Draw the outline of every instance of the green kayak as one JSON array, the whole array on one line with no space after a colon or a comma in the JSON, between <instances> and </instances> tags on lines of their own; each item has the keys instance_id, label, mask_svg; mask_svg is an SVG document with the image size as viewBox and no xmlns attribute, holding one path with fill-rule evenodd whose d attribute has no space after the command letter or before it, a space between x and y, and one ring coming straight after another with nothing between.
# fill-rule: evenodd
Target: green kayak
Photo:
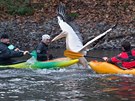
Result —
<instances>
[{"instance_id":1,"label":"green kayak","mask_svg":"<svg viewBox=\"0 0 135 101\"><path fill-rule=\"evenodd\" d=\"M40 62L35 60L34 61L30 59L29 60L25 62L17 63L9 65L0 65L0 68L25 68L40 69L50 69L63 68L74 64L78 62L79 60L78 59L74 59L72 60L68 58L56 58L58 59L54 59L49 61Z\"/></svg>"}]
</instances>

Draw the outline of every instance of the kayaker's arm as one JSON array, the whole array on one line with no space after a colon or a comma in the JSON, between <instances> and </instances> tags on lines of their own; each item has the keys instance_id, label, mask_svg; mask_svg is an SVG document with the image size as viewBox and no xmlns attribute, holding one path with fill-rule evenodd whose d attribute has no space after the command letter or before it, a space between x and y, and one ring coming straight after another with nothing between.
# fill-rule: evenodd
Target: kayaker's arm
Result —
<instances>
[{"instance_id":1,"label":"kayaker's arm","mask_svg":"<svg viewBox=\"0 0 135 101\"><path fill-rule=\"evenodd\" d=\"M112 64L119 66L121 69L125 70L127 68L122 67L120 62L121 61L117 59L117 55L115 58L115 56L111 58L105 57L103 57L103 61L104 60L109 63Z\"/></svg>"},{"instance_id":2,"label":"kayaker's arm","mask_svg":"<svg viewBox=\"0 0 135 101\"><path fill-rule=\"evenodd\" d=\"M10 50L9 49L5 47L4 49L3 47L3 50L0 56L0 57L4 59L8 59L18 57L20 57L28 53L26 51L22 52L18 51Z\"/></svg>"},{"instance_id":3,"label":"kayaker's arm","mask_svg":"<svg viewBox=\"0 0 135 101\"><path fill-rule=\"evenodd\" d=\"M104 57L102 59L107 62L109 63L113 63L111 59L112 58Z\"/></svg>"},{"instance_id":4,"label":"kayaker's arm","mask_svg":"<svg viewBox=\"0 0 135 101\"><path fill-rule=\"evenodd\" d=\"M12 53L13 51L14 53L17 52L17 51L23 53L23 55L29 54L29 51L25 51L21 50L13 45L12 44L8 46L8 49L10 49ZM14 51L15 51L16 52L14 52Z\"/></svg>"}]
</instances>

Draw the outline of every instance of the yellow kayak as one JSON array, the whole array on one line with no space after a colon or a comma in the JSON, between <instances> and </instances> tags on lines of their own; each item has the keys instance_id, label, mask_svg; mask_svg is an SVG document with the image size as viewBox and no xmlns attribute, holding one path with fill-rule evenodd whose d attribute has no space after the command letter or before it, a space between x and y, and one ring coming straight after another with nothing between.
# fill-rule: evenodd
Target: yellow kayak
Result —
<instances>
[{"instance_id":1,"label":"yellow kayak","mask_svg":"<svg viewBox=\"0 0 135 101\"><path fill-rule=\"evenodd\" d=\"M117 66L106 62L90 61L92 62L89 62L89 65L92 69L93 70L97 73L102 74L131 74L135 75L135 69L130 69L124 70Z\"/></svg>"}]
</instances>

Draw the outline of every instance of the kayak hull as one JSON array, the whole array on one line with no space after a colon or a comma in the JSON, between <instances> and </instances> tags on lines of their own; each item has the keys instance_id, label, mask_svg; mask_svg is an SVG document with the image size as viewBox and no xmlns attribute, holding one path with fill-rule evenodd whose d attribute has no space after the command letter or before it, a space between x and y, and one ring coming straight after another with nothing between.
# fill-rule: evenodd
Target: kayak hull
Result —
<instances>
[{"instance_id":1,"label":"kayak hull","mask_svg":"<svg viewBox=\"0 0 135 101\"><path fill-rule=\"evenodd\" d=\"M80 60L77 59L71 60L67 58L59 58L57 59L56 59L48 61L41 62L37 61L33 63L24 62L10 65L0 65L0 68L7 68L5 67L10 68L25 68L40 69L49 69L62 68L72 65L78 62Z\"/></svg>"},{"instance_id":2,"label":"kayak hull","mask_svg":"<svg viewBox=\"0 0 135 101\"><path fill-rule=\"evenodd\" d=\"M89 65L92 69L93 70L97 73L102 74L131 74L135 75L135 69L130 69L124 70L117 66L106 62L90 61L92 62L89 62Z\"/></svg>"}]
</instances>

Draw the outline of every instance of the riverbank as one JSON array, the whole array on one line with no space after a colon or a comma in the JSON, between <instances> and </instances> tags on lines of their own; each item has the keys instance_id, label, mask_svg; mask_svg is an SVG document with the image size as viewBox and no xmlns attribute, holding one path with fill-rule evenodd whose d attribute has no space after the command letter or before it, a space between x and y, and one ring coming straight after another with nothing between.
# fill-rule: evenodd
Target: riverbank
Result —
<instances>
[{"instance_id":1,"label":"riverbank","mask_svg":"<svg viewBox=\"0 0 135 101\"><path fill-rule=\"evenodd\" d=\"M103 32L115 24L118 23L118 25L116 29L107 34L107 36L98 43L95 48L106 49L113 49L120 48L120 44L123 40L127 40L131 42L132 46L135 46L135 15L135 2L131 0L130 2L123 2L107 1L101 2L97 0L95 2L93 1L86 0L84 1L80 0L78 1L74 0L71 2L66 2L67 7L69 7L71 13L76 14L77 14L75 21L80 27L80 30L85 43ZM29 50L33 50L40 41L43 34L48 34L52 36L52 38L61 32L61 31L57 22L56 13L55 15L56 5L53 5L53 10L48 11L50 10L45 11L45 8L37 11L31 16L16 16L18 15L11 16L6 18L0 22L0 33L6 33L10 35L11 36L11 40L14 44L20 48ZM50 47L53 48L65 48L65 39L52 43ZM127 5L126 7L123 5ZM89 47L93 47L92 45ZM117 3L117 8L116 6Z\"/></svg>"}]
</instances>

